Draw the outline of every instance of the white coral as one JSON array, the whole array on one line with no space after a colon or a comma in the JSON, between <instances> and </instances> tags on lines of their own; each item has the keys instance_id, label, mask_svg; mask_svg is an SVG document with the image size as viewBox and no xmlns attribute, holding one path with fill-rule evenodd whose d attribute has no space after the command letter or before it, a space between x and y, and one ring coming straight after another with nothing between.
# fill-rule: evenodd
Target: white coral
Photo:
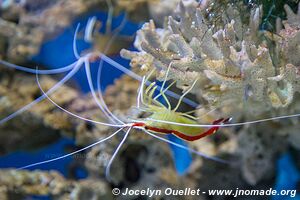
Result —
<instances>
[{"instance_id":1,"label":"white coral","mask_svg":"<svg viewBox=\"0 0 300 200\"><path fill-rule=\"evenodd\" d=\"M165 72L167 68L171 66L169 78L177 81L177 86L183 88L191 83L196 79L200 79L193 92L210 107L219 108L223 115L242 117L247 120L273 116L284 115L297 112L297 92L300 92L300 13L300 6L298 14L294 14L289 7L285 6L287 14L287 20L283 22L283 29L278 28L277 35L272 33L259 31L261 8L252 9L248 24L244 24L240 18L241 14L234 8L229 6L226 15L223 16L224 25L211 26L202 15L201 8L197 7L196 1L189 0L180 2L177 12L177 17L169 17L168 26L158 31L152 21L146 23L138 33L137 40L138 53L125 50L121 51L122 56L131 60L131 65L146 66L150 68L155 68L159 71ZM250 148L242 155L242 162L243 174L249 183L254 184L262 178L264 174L272 168L269 164L281 148L271 148L272 142L267 146L259 142L259 132L275 125L271 123L257 127L253 131L257 133L252 142L248 143L247 136L248 130L243 132L245 136L240 139L247 143L243 146ZM292 140L299 140L299 136L289 129L288 139L280 140L285 127L283 122L277 122L278 130L273 132L282 144L283 148L288 142L298 147ZM261 149L259 153L265 154L265 158L258 158L254 143L259 143ZM266 36L272 44L265 40ZM252 165L248 164L252 158ZM264 167L256 168L262 164Z\"/></svg>"},{"instance_id":2,"label":"white coral","mask_svg":"<svg viewBox=\"0 0 300 200\"><path fill-rule=\"evenodd\" d=\"M149 67L153 66L159 70L165 71L170 64L171 66L169 79L173 79L177 80L177 86L181 87L191 84L194 79L200 79L197 92L203 96L212 106L222 106L230 100L238 103L256 105L260 108L264 108L262 112L274 107L286 107L292 102L294 93L299 90L299 86L297 86L298 76L294 75L284 79L284 89L278 90L278 82L283 79L279 77L286 77L291 64L296 66L300 64L300 60L297 52L300 51L300 35L298 30L292 27L298 27L297 20L300 16L290 12L287 6L288 20L284 22L285 28L279 32L282 37L277 37L277 48L280 56L286 57L287 62L275 66L271 57L268 46L260 40L260 33L258 30L260 22L261 13L259 8L254 9L251 13L249 25L245 26L240 19L235 17L237 11L233 8L229 6L228 11L236 19L231 19L229 23L225 24L223 29L217 29L207 25L200 9L195 1L181 1L178 7L178 20L173 17L169 17L168 27L163 30L158 31L152 21L144 25L142 29L138 32L136 46L140 52L129 52L125 50L121 51L121 56L131 59L131 65L136 64ZM219 90L215 90L206 89L219 84ZM296 53L289 53L296 50ZM286 74L278 74L278 72Z\"/></svg>"}]
</instances>

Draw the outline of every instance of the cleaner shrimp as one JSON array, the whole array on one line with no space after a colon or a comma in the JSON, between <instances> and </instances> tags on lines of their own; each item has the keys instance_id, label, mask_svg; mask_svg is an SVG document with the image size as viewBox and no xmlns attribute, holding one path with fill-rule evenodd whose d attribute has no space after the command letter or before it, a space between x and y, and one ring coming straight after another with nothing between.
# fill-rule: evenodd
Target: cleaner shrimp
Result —
<instances>
[{"instance_id":1,"label":"cleaner shrimp","mask_svg":"<svg viewBox=\"0 0 300 200\"><path fill-rule=\"evenodd\" d=\"M80 26L78 25L74 34L73 47L74 53L77 57L77 61L67 66L58 69L50 70L46 70L32 69L16 65L0 60L0 63L8 67L30 73L36 74L37 82L43 94L32 102L14 113L0 120L0 125L20 114L46 98L60 109L72 116L91 123L117 128L117 130L109 136L98 141L83 148L63 156L35 163L19 168L20 169L30 168L30 167L56 161L73 155L77 153L81 152L106 141L123 131L125 132L124 137L113 154L106 168L106 176L109 177L110 167L114 159L129 135L132 129L137 129L155 138L170 144L187 150L205 158L228 164L228 162L219 158L208 156L202 153L187 147L168 140L155 134L157 133L165 135L172 134L182 139L189 141L193 141L215 133L221 127L228 127L244 125L300 116L300 114L287 115L251 121L227 124L232 119L228 118L221 118L215 121L211 124L198 124L192 116L185 113L180 113L177 110L182 101L191 105L195 105L195 103L185 97L196 84L197 80L195 80L191 87L181 96L168 90L169 86L165 88L166 81L168 72L171 67L171 64L168 68L165 79L161 87L152 83L145 77L141 77L135 73L116 62L101 52L93 52L82 56L77 52L76 43L76 36ZM124 122L111 112L106 105L100 90L98 92L98 96L93 84L90 69L90 62L97 59L106 62L141 82L137 97L137 108L146 112L151 113L149 117L141 119L132 120L128 123ZM85 66L86 74L91 93L98 106L108 119L109 123L97 121L80 116L65 109L49 97L54 92L71 78L83 65ZM43 74L55 74L69 72L60 81L47 91L43 90L40 84L38 75ZM166 95L168 95L179 99L177 105L172 109L169 101ZM156 99L162 95L168 106L166 107ZM160 92L157 96L153 97L155 89ZM101 76L101 67L99 67L99 73Z\"/></svg>"},{"instance_id":2,"label":"cleaner shrimp","mask_svg":"<svg viewBox=\"0 0 300 200\"><path fill-rule=\"evenodd\" d=\"M97 96L91 76L90 67L90 63L99 59L108 63L129 75L141 81L141 85L138 96L138 102L145 103L146 99L153 99L149 92L143 94L145 85L149 85L145 91L151 90L152 95L154 90L153 87L154 86L151 82L129 70L100 52L93 52L82 56L77 52L76 39L80 26L78 25L74 34L73 47L74 55L77 57L77 61L67 66L58 69L48 70L31 69L13 64L0 60L0 63L5 66L26 72L36 74L37 78L37 82L43 94L32 102L6 117L0 120L0 125L12 119L30 108L36 104L47 98L55 105L67 113L73 116L86 121L100 125L118 128L118 130L106 138L104 138L84 148L66 155L52 159L24 166L18 169L23 169L59 160L83 151L96 145L106 141L122 131L126 131L124 138L120 143L108 164L106 170L106 176L109 177L109 173L110 167L115 157L132 129L139 129L151 136L175 146L188 150L201 156L210 159L220 162L227 163L227 162L219 158L211 157L182 145L176 143L168 140L155 134L159 130L150 130L156 127L148 125L150 126L143 126L147 124L146 120L142 126L140 122L134 122L126 123L122 121L109 110L104 101L100 89ZM101 122L85 118L70 112L55 103L49 96L53 93L69 80L82 66L84 64L89 86L93 97L99 107L111 123ZM37 75L47 74L45 75L53 74L64 73L69 72L65 76L46 92L42 89ZM168 88L164 89L165 81L162 87L156 86L154 88L160 90L160 94L166 98L166 94L179 99L179 102L185 102L191 105L196 104L183 96L186 95L179 96L179 95L168 90ZM167 129L159 132L165 134L175 134L178 132L166 132ZM100 80L102 66L99 67L98 79ZM152 106L147 104L148 109L155 108ZM217 128L213 128L210 132L214 133ZM226 121L222 120L215 123L221 123ZM154 97L153 102L158 102ZM180 135L176 135L180 138ZM98 84L100 84L99 80Z\"/></svg>"}]
</instances>

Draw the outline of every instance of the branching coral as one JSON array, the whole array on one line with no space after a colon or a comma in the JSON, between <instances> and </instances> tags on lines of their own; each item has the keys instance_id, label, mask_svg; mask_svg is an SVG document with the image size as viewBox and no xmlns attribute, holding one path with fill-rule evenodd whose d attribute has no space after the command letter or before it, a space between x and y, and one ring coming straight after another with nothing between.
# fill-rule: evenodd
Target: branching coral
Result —
<instances>
[{"instance_id":1,"label":"branching coral","mask_svg":"<svg viewBox=\"0 0 300 200\"><path fill-rule=\"evenodd\" d=\"M294 14L286 7L288 14L288 20L284 22L285 29L281 30L279 34L282 37L275 37L277 55L280 62L277 66L274 63L274 56L258 30L261 16L260 8L254 9L251 13L248 26L242 23L241 18L236 18L236 14L223 16L224 22L229 21L229 23L225 23L223 30L207 24L201 10L195 1L183 1L179 4L178 19L169 18L168 25L165 29L156 29L153 22L146 23L138 33L137 39L135 44L140 52L131 52L124 50L121 53L123 57L131 59L131 65L154 67L162 72L166 71L167 67L171 66L170 74L169 78L178 80L178 86L182 88L196 79L200 80L197 89L193 91L205 98L210 106L217 107L223 106L233 102L249 107L256 112L268 111L272 108L286 107L292 103L294 93L299 92L297 68L299 64L299 59L296 53L290 53L296 51L299 44L299 39L297 25L299 16ZM227 12L232 13L239 12L231 6L227 8ZM284 81L283 88L278 88L279 81Z\"/></svg>"},{"instance_id":2,"label":"branching coral","mask_svg":"<svg viewBox=\"0 0 300 200\"><path fill-rule=\"evenodd\" d=\"M258 30L262 15L260 6L252 10L248 20L242 19L239 9L233 5L229 5L222 14L222 18L216 25L206 17L204 11L195 0L183 0L179 5L175 17L169 17L167 26L163 29L157 29L152 21L145 24L138 32L135 44L137 52L122 50L120 55L131 60L131 66L146 69L154 68L158 71L157 78L161 79L170 65L169 79L177 80L177 86L184 89L198 78L198 84L193 91L202 102L211 108L220 108L221 115L227 115L245 120L289 114L298 112L297 105L297 94L300 90L299 84L300 78L299 67L299 27L300 9L296 15L286 5L287 20L283 21L284 29L280 28L278 19L278 34ZM282 139L285 134L290 138L298 138L294 131L286 131L284 127L292 125L292 120L286 124L282 122L263 124L258 128L248 127L239 132L239 144L236 150L241 157L243 175L249 183L256 184L267 171L271 172L274 167L270 164L281 150L289 144L291 140ZM262 142L260 135L264 130L275 126L279 127L272 136L283 143L274 149L271 145L265 145L269 138ZM254 132L253 140L247 143L247 133ZM294 146L300 142L293 142ZM240 149L247 149L245 152Z\"/></svg>"}]
</instances>

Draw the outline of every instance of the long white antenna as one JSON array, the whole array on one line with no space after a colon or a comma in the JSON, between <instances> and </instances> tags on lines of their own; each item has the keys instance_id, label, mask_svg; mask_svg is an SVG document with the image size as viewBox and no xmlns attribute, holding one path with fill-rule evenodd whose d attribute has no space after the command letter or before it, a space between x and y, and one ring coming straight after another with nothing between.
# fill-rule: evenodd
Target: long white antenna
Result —
<instances>
[{"instance_id":1,"label":"long white antenna","mask_svg":"<svg viewBox=\"0 0 300 200\"><path fill-rule=\"evenodd\" d=\"M81 152L90 148L101 143L106 141L114 136L122 130L124 128L120 128L122 129L119 129L111 135L96 142L83 148L68 154L62 156L47 160L31 164L27 165L23 167L17 168L17 170L19 170L29 168L35 166L52 162L63 159L65 158Z\"/></svg>"},{"instance_id":2,"label":"long white antenna","mask_svg":"<svg viewBox=\"0 0 300 200\"><path fill-rule=\"evenodd\" d=\"M114 160L121 147L124 143L130 132L132 128L131 126L130 128L127 129L129 130L127 130L125 135L120 143L112 156L106 168L106 170L105 175L108 180L112 180L110 178L110 170L112 163Z\"/></svg>"}]
</instances>

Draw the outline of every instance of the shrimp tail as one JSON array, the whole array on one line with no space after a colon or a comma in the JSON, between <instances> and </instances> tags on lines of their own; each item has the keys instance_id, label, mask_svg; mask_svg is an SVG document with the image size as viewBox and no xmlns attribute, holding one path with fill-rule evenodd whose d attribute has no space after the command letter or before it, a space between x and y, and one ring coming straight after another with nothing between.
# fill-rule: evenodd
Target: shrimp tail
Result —
<instances>
[{"instance_id":1,"label":"shrimp tail","mask_svg":"<svg viewBox=\"0 0 300 200\"><path fill-rule=\"evenodd\" d=\"M172 134L174 134L178 137L179 137L188 141L193 141L198 140L202 138L213 134L217 132L220 127L219 126L216 126L212 127L206 131L195 136L188 136L181 133L180 133L181 135L180 136L175 133ZM225 118L227 119L221 118L217 120L216 120L212 123L213 125L222 124L229 122L232 119L230 118Z\"/></svg>"}]
</instances>

